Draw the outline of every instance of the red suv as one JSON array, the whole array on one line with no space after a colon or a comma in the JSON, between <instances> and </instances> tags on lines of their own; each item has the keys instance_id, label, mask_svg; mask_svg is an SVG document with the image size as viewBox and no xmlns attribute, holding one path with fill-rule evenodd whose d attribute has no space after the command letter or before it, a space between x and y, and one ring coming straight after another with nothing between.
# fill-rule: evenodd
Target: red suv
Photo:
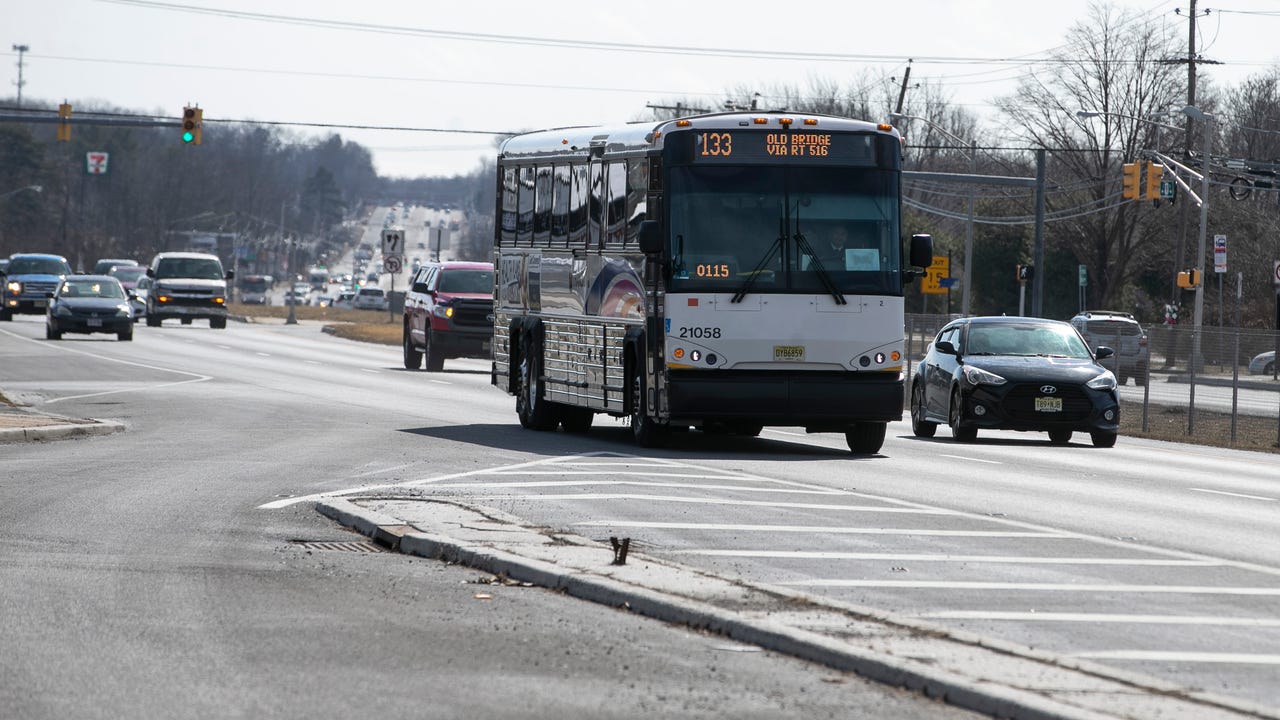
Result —
<instances>
[{"instance_id":1,"label":"red suv","mask_svg":"<svg viewBox=\"0 0 1280 720\"><path fill-rule=\"evenodd\" d=\"M423 263L411 276L410 288L405 297L403 321L403 343L404 365L405 369L419 369L425 358L427 371L441 371L446 358L467 357L490 358L493 333L493 304L494 272L492 263L468 262Z\"/></svg>"}]
</instances>

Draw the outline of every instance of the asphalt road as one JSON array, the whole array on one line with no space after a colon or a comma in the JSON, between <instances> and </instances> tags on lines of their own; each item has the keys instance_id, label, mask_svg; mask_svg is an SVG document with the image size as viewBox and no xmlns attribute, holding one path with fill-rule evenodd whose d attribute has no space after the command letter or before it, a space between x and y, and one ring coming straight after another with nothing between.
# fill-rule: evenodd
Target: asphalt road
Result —
<instances>
[{"instance_id":1,"label":"asphalt road","mask_svg":"<svg viewBox=\"0 0 1280 720\"><path fill-rule=\"evenodd\" d=\"M271 501L365 484L378 484L579 452L574 439L534 437L514 425L510 400L489 386L483 363L451 363L440 377L398 369L398 350L350 343L320 333L318 325L140 328L131 344L93 335L46 342L40 318L22 316L0 327L0 386L6 395L51 413L112 419L128 425L127 431L100 438L0 446L0 716L21 718L332 717L358 714L392 717L837 717L958 718L972 715L932 700L796 660L530 587L483 584L490 577L456 566L370 550L369 545L300 503L272 511L261 507ZM629 451L613 431L586 445Z\"/></svg>"}]
</instances>

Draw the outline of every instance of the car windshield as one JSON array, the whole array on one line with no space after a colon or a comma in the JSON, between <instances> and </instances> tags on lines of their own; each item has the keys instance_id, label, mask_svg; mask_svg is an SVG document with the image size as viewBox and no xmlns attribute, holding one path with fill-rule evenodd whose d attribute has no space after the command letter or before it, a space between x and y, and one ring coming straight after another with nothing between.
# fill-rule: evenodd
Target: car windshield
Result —
<instances>
[{"instance_id":1,"label":"car windshield","mask_svg":"<svg viewBox=\"0 0 1280 720\"><path fill-rule=\"evenodd\" d=\"M440 279L438 288L440 292L453 293L469 293L488 294L493 292L493 281L494 275L492 270L470 270L455 269L441 271Z\"/></svg>"},{"instance_id":2,"label":"car windshield","mask_svg":"<svg viewBox=\"0 0 1280 720\"><path fill-rule=\"evenodd\" d=\"M146 268L139 266L115 266L110 273L110 274L123 282L130 281L135 281L146 273Z\"/></svg>"},{"instance_id":3,"label":"car windshield","mask_svg":"<svg viewBox=\"0 0 1280 720\"><path fill-rule=\"evenodd\" d=\"M74 297L91 297L115 299L123 299L126 295L118 282L110 282L99 280L70 280L64 282L59 291L59 296L63 298Z\"/></svg>"},{"instance_id":4,"label":"car windshield","mask_svg":"<svg viewBox=\"0 0 1280 720\"><path fill-rule=\"evenodd\" d=\"M1093 356L1071 327L1066 326L1025 323L970 325L964 354L969 355L1010 356L1040 356L1088 359Z\"/></svg>"},{"instance_id":5,"label":"car windshield","mask_svg":"<svg viewBox=\"0 0 1280 720\"><path fill-rule=\"evenodd\" d=\"M156 279L170 279L174 278L218 280L224 278L220 262L211 258L162 258L159 263L155 272Z\"/></svg>"},{"instance_id":6,"label":"car windshield","mask_svg":"<svg viewBox=\"0 0 1280 720\"><path fill-rule=\"evenodd\" d=\"M7 272L9 276L42 274L47 275L71 275L71 269L65 261L55 258L20 258L12 258Z\"/></svg>"}]
</instances>

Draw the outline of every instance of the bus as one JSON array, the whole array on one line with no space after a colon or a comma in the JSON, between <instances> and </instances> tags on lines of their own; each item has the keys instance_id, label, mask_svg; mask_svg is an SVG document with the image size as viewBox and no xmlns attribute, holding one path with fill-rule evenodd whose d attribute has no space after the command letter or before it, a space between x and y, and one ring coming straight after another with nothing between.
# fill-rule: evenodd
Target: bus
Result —
<instances>
[{"instance_id":1,"label":"bus","mask_svg":"<svg viewBox=\"0 0 1280 720\"><path fill-rule=\"evenodd\" d=\"M617 126L555 129L511 136L498 153L494 254L495 276L491 382L515 397L517 418L526 429L586 432L598 413L628 419L634 440L642 447L660 446L672 431L689 429L754 436L766 426L800 427L811 433L843 433L853 454L877 453L889 422L903 417L904 289L932 262L931 236L905 238L901 223L901 138L893 126L831 116L774 112L728 112Z\"/></svg>"}]
</instances>

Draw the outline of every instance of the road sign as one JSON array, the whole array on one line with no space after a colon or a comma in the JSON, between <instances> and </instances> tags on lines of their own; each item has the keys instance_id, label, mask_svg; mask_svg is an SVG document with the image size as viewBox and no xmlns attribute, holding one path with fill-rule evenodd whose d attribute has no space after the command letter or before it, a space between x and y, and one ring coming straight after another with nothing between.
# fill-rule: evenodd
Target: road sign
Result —
<instances>
[{"instance_id":1,"label":"road sign","mask_svg":"<svg viewBox=\"0 0 1280 720\"><path fill-rule=\"evenodd\" d=\"M405 247L404 242L404 234L402 230L398 229L382 229L382 255L385 257L403 255Z\"/></svg>"},{"instance_id":2,"label":"road sign","mask_svg":"<svg viewBox=\"0 0 1280 720\"><path fill-rule=\"evenodd\" d=\"M100 151L91 151L86 153L86 173L92 175L103 175L107 173L109 161L109 153Z\"/></svg>"},{"instance_id":3,"label":"road sign","mask_svg":"<svg viewBox=\"0 0 1280 720\"><path fill-rule=\"evenodd\" d=\"M1227 240L1227 236L1223 234L1214 235L1214 273L1225 273L1227 270L1227 249L1226 244Z\"/></svg>"},{"instance_id":4,"label":"road sign","mask_svg":"<svg viewBox=\"0 0 1280 720\"><path fill-rule=\"evenodd\" d=\"M1171 180L1165 180L1160 183L1160 199L1170 199L1174 198L1175 192L1175 182Z\"/></svg>"},{"instance_id":5,"label":"road sign","mask_svg":"<svg viewBox=\"0 0 1280 720\"><path fill-rule=\"evenodd\" d=\"M384 272L392 274L401 274L403 266L403 258L399 255L384 255L383 264Z\"/></svg>"},{"instance_id":6,"label":"road sign","mask_svg":"<svg viewBox=\"0 0 1280 720\"><path fill-rule=\"evenodd\" d=\"M950 277L949 266L949 257L944 255L933 255L932 263L927 269L920 291L925 294L946 294L949 290L942 285L942 280Z\"/></svg>"}]
</instances>

